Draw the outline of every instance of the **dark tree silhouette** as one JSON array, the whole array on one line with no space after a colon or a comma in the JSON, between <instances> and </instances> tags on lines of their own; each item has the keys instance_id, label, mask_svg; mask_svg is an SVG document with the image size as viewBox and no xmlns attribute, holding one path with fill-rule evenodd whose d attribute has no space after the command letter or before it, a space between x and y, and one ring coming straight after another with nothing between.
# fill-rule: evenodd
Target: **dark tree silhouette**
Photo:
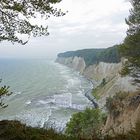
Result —
<instances>
[{"instance_id":1,"label":"dark tree silhouette","mask_svg":"<svg viewBox=\"0 0 140 140\"><path fill-rule=\"evenodd\" d=\"M62 0L0 0L0 42L5 40L13 42L17 42L23 44L23 45L27 43L28 41L28 40L24 42L23 40L19 39L18 35L16 34L24 34L28 35L28 39L32 34L35 38L36 36L47 35L45 36L49 35L48 31L48 27L40 26L31 23L30 20L31 18L35 18L39 15L43 18L48 19L52 15L57 17L65 15L65 13L61 11L61 9L54 8L53 5L60 2Z\"/></svg>"},{"instance_id":2,"label":"dark tree silhouette","mask_svg":"<svg viewBox=\"0 0 140 140\"><path fill-rule=\"evenodd\" d=\"M132 0L130 1L133 7L130 11L130 15L126 21L127 25L129 25L129 28L127 32L127 36L124 41L124 43L121 47L120 49L123 56L128 60L125 64L124 68L123 68L122 72L125 76L125 74L130 74L135 79L135 83L140 83L140 0Z\"/></svg>"},{"instance_id":3,"label":"dark tree silhouette","mask_svg":"<svg viewBox=\"0 0 140 140\"><path fill-rule=\"evenodd\" d=\"M9 88L11 87L8 86L4 86L0 87L0 108L4 108L8 106L9 105L5 105L5 102L4 104L3 100L5 96L9 96L13 93L11 92L9 92ZM2 80L0 78L0 84Z\"/></svg>"}]
</instances>

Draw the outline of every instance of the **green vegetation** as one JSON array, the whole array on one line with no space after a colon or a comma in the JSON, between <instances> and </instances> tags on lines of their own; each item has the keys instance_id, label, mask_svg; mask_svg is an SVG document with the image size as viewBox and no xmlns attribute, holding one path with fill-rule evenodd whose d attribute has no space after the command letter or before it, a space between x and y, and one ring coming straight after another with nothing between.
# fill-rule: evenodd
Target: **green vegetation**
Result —
<instances>
[{"instance_id":1,"label":"green vegetation","mask_svg":"<svg viewBox=\"0 0 140 140\"><path fill-rule=\"evenodd\" d=\"M9 105L5 105L3 102L4 97L6 96L10 96L12 93L13 92L9 92L9 88L11 87L7 86L3 86L1 87L0 88L0 108L4 108L8 106ZM1 84L1 79L0 82Z\"/></svg>"},{"instance_id":2,"label":"green vegetation","mask_svg":"<svg viewBox=\"0 0 140 140\"><path fill-rule=\"evenodd\" d=\"M124 56L128 60L125 65L122 71L122 75L130 74L131 76L135 78L134 82L136 83L140 83L140 1L138 0L131 0L131 3L133 8L131 10L130 15L126 21L126 22L129 27L129 28L127 32L127 36L124 41L124 44L120 46L120 51L123 57Z\"/></svg>"},{"instance_id":3,"label":"green vegetation","mask_svg":"<svg viewBox=\"0 0 140 140\"><path fill-rule=\"evenodd\" d=\"M74 114L70 120L67 124L66 131L66 135L60 133L56 133L53 129L46 130L44 129L34 128L24 125L17 121L0 121L0 139L3 140L98 140L102 139L107 140L140 140L140 120L138 120L134 129L129 132L125 134L116 134L114 137L108 136L103 137L101 133L101 129L104 124L106 120L106 115L102 113L99 109L86 109L85 111ZM92 64L96 64L100 62L116 63L120 62L121 57L119 51L120 50L122 56L128 59L127 60L124 67L121 72L122 75L127 75L129 74L135 78L135 83L140 83L140 0L130 0L133 7L131 10L130 15L126 22L130 26L127 32L127 36L124 41L123 45L117 45L113 47L105 49L88 49L68 52L59 54L58 57L75 57L73 56L83 57L85 61L87 66ZM36 18L36 13L38 13L42 16L49 18L50 15L59 16L64 15L64 13L50 6L53 4L60 2L62 0L54 0L44 1L30 0L18 1L0 0L0 41L7 40L13 42L17 42L23 44L27 43L19 39L16 35L16 33L29 35L33 34L33 36L48 35L47 28L41 26L33 25L28 21L32 17ZM129 95L124 92L118 92L115 96L107 98L106 103L106 107L109 113L114 116L114 118L119 116L124 109L126 105L124 102ZM8 106L3 103L3 97L11 94L9 91L9 87L5 86L0 87L0 107L4 108L4 107ZM98 100L99 96L97 93L97 90L102 87L106 84L106 80L104 78L102 82L96 89L93 90L93 94ZM133 102L134 106L137 98L131 98L129 106L130 106ZM23 20L18 17L21 13L27 20ZM135 105L139 105L139 102Z\"/></svg>"},{"instance_id":4,"label":"green vegetation","mask_svg":"<svg viewBox=\"0 0 140 140\"><path fill-rule=\"evenodd\" d=\"M81 112L74 114L70 120L70 121L67 125L66 133L68 136L72 136L80 139L84 139L91 140L98 139L101 135L101 127L106 118L104 114L98 109L87 109L83 112Z\"/></svg>"},{"instance_id":5,"label":"green vegetation","mask_svg":"<svg viewBox=\"0 0 140 140\"><path fill-rule=\"evenodd\" d=\"M139 140L140 138L140 121L137 121L136 126L136 128L125 134L117 134L114 136L113 137L109 136L105 136L100 138L98 137L94 137L90 139L89 136L86 138L78 138L67 136L61 133L56 133L53 129L45 130L47 129L38 128L34 128L27 126L24 124L22 124L18 121L11 121L3 120L5 121L0 121L0 139L3 140ZM104 115L103 116L105 121L106 116ZM74 131L73 136L77 132L73 130ZM90 128L89 131L90 132L91 132ZM98 131L100 131L99 129ZM97 128L98 130L98 127Z\"/></svg>"},{"instance_id":6,"label":"green vegetation","mask_svg":"<svg viewBox=\"0 0 140 140\"><path fill-rule=\"evenodd\" d=\"M136 124L136 128L135 128L130 131L126 133L123 132L118 134L114 132L113 136L111 135L105 134L105 136L102 132L102 128L103 129L107 119L107 115L100 112L102 111L98 109L86 109L86 111L78 113L73 115L70 121L67 125L66 134L69 136L73 136L80 139L91 140L139 140L140 138L139 132L140 130L140 120L138 120ZM106 101L106 107L108 111L108 115L109 114L114 117L113 118L114 120L122 114L125 110L130 108L132 109L134 108L135 109L138 107L139 103L139 92L137 93L120 92L118 92L112 97L108 97ZM101 86L105 85L107 80L103 79L100 85Z\"/></svg>"},{"instance_id":7,"label":"green vegetation","mask_svg":"<svg viewBox=\"0 0 140 140\"><path fill-rule=\"evenodd\" d=\"M116 93L113 97L108 97L106 100L106 107L109 113L115 117L119 116L120 114L123 110L125 105L123 101L127 96L128 98L128 93L122 92L118 92L120 93Z\"/></svg>"},{"instance_id":8,"label":"green vegetation","mask_svg":"<svg viewBox=\"0 0 140 140\"><path fill-rule=\"evenodd\" d=\"M101 84L101 86L104 86L106 84L106 80L107 79L103 78Z\"/></svg>"},{"instance_id":9,"label":"green vegetation","mask_svg":"<svg viewBox=\"0 0 140 140\"><path fill-rule=\"evenodd\" d=\"M113 116L114 121L115 123L115 119L121 115L121 114L128 109L130 110L130 109L134 110L138 107L140 103L139 101L139 97L140 93L139 92L133 93L132 93L121 92L117 93L112 97L107 98L106 103L106 107L110 115ZM131 131L130 129L130 131L126 133L127 132L122 131L122 134L121 132L117 133L113 132L115 134L108 136L106 135L104 139L105 140L139 140L140 138L140 118L138 118L134 129L133 127ZM110 128L113 129L115 128Z\"/></svg>"},{"instance_id":10,"label":"green vegetation","mask_svg":"<svg viewBox=\"0 0 140 140\"><path fill-rule=\"evenodd\" d=\"M95 98L97 100L101 99L100 98L100 97L97 92L100 87L99 86L97 87L96 88L92 90L92 94Z\"/></svg>"},{"instance_id":11,"label":"green vegetation","mask_svg":"<svg viewBox=\"0 0 140 140\"><path fill-rule=\"evenodd\" d=\"M48 26L46 27L36 25L35 23L33 24L30 19L31 19L35 18L39 16L42 18L47 19L51 16L57 16L55 17L66 15L62 11L58 9L53 7L52 5L60 2L62 0L17 0L19 1L13 0L0 0L0 42L5 40L7 41L16 42L20 43L24 45L28 40L24 42L18 37L17 33L21 35L24 34L24 35L28 35L28 39L32 34L35 38L36 36L47 35L45 36L49 35L48 30Z\"/></svg>"},{"instance_id":12,"label":"green vegetation","mask_svg":"<svg viewBox=\"0 0 140 140\"><path fill-rule=\"evenodd\" d=\"M136 127L132 130L128 132L125 134L121 133L123 134L115 134L115 136L114 137L110 136L105 136L104 140L140 140L140 121L139 119L136 123Z\"/></svg>"},{"instance_id":13,"label":"green vegetation","mask_svg":"<svg viewBox=\"0 0 140 140\"><path fill-rule=\"evenodd\" d=\"M115 46L105 49L86 49L82 50L72 51L67 52L58 54L58 57L75 57L73 56L83 57L87 66L94 64L96 64L101 61L104 62L112 63L116 63L120 62L121 58L119 52L119 45L115 45Z\"/></svg>"},{"instance_id":14,"label":"green vegetation","mask_svg":"<svg viewBox=\"0 0 140 140\"><path fill-rule=\"evenodd\" d=\"M101 138L94 138L90 139L86 138L86 139L70 137L60 133L57 133L52 129L47 130L43 129L29 127L23 124L22 124L18 121L10 121L4 120L6 121L0 121L0 140L139 140L140 138L140 121L137 121L136 126L136 128L135 128L126 134L116 134L116 135L112 137L110 136L105 136ZM75 131L74 134L76 133Z\"/></svg>"},{"instance_id":15,"label":"green vegetation","mask_svg":"<svg viewBox=\"0 0 140 140\"><path fill-rule=\"evenodd\" d=\"M129 62L128 61L126 62L125 63L120 72L119 72L123 78L124 75L125 76L129 75L131 71L131 69L129 67Z\"/></svg>"},{"instance_id":16,"label":"green vegetation","mask_svg":"<svg viewBox=\"0 0 140 140\"><path fill-rule=\"evenodd\" d=\"M98 101L100 98L100 96L98 94L98 90L105 86L106 84L106 79L104 77L103 79L100 85L99 85L94 89L92 90L92 94Z\"/></svg>"},{"instance_id":17,"label":"green vegetation","mask_svg":"<svg viewBox=\"0 0 140 140\"><path fill-rule=\"evenodd\" d=\"M22 124L18 121L10 121L4 120L6 121L0 121L0 140L77 140L73 137L68 137L60 133L57 133L52 129L47 130L43 129L29 127L23 124Z\"/></svg>"}]
</instances>

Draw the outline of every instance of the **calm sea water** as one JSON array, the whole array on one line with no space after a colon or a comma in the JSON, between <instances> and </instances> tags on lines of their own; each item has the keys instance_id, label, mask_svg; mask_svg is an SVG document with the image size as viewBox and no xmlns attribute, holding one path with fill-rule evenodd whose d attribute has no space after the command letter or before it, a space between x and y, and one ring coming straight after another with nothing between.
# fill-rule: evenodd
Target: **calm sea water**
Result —
<instances>
[{"instance_id":1,"label":"calm sea water","mask_svg":"<svg viewBox=\"0 0 140 140\"><path fill-rule=\"evenodd\" d=\"M42 127L46 128L51 126L57 129L63 129L73 113L83 110L87 107L91 107L92 104L83 94L92 88L92 84L76 72L62 65L52 62L54 61L42 60L18 60L0 59L0 76L2 79L1 85L10 85L10 90L14 93L10 96L5 98L4 102L10 105L6 108L0 110L0 120L7 119L11 120L15 119L23 122L34 127Z\"/></svg>"}]
</instances>

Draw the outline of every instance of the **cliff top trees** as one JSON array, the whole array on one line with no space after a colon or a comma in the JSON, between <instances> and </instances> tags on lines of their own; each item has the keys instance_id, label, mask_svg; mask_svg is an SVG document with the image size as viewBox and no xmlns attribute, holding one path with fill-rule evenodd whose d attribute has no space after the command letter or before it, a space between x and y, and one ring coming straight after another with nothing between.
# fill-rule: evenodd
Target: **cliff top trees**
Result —
<instances>
[{"instance_id":1,"label":"cliff top trees","mask_svg":"<svg viewBox=\"0 0 140 140\"><path fill-rule=\"evenodd\" d=\"M62 11L55 8L54 9L52 5L60 2L62 0L0 0L0 42L5 40L13 42L17 42L23 44L27 43L27 41L23 42L20 38L19 40L18 34L26 34L29 38L32 34L34 37L43 35L47 35L49 34L47 30L48 27L39 26L35 24L32 24L30 21L31 18L35 18L39 15L47 19L52 15L58 17L58 16L62 16L66 13L60 12Z\"/></svg>"},{"instance_id":2,"label":"cliff top trees","mask_svg":"<svg viewBox=\"0 0 140 140\"><path fill-rule=\"evenodd\" d=\"M125 74L129 74L133 77L135 78L135 83L140 83L140 0L131 0L131 3L133 7L130 11L130 15L126 21L127 25L129 25L129 28L127 32L127 36L124 41L124 43L121 48L122 55L128 59L123 70L123 71Z\"/></svg>"},{"instance_id":3,"label":"cliff top trees","mask_svg":"<svg viewBox=\"0 0 140 140\"><path fill-rule=\"evenodd\" d=\"M84 58L86 65L88 66L90 65L99 63L100 61L110 63L116 63L120 62L121 59L118 48L119 48L119 45L115 45L112 47L110 47L106 49L86 49L74 51L70 51L63 53L58 54L58 57L72 57L76 56Z\"/></svg>"},{"instance_id":4,"label":"cliff top trees","mask_svg":"<svg viewBox=\"0 0 140 140\"><path fill-rule=\"evenodd\" d=\"M134 35L138 33L139 33L140 29L140 0L130 0L131 3L133 7L130 11L130 16L129 16L127 20L126 18L126 22L129 26L129 28L127 32L128 37L130 35Z\"/></svg>"}]
</instances>

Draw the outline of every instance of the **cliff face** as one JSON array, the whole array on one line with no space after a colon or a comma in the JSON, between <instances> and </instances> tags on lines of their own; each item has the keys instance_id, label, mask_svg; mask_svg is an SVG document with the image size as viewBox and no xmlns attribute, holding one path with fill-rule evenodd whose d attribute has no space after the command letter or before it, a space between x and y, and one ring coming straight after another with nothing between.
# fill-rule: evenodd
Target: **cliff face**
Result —
<instances>
[{"instance_id":1,"label":"cliff face","mask_svg":"<svg viewBox=\"0 0 140 140\"><path fill-rule=\"evenodd\" d=\"M88 79L92 79L95 80L99 82L104 78L106 78L107 82L108 81L114 77L115 76L116 76L121 66L121 63L109 63L99 62L99 64L95 64L88 67L84 70L83 74L84 76L90 78Z\"/></svg>"},{"instance_id":2,"label":"cliff face","mask_svg":"<svg viewBox=\"0 0 140 140\"><path fill-rule=\"evenodd\" d=\"M104 79L106 80L106 84L104 86L104 90L100 90L100 94L101 96L103 91L104 92L103 96L108 95L113 95L113 92L123 91L128 92L128 91L132 92L136 91L136 88L138 88L134 85L132 85L132 78L128 76L124 77L121 77L119 73L121 69L123 64L123 60L119 63L109 63L99 62L98 64L94 64L87 67L86 66L84 59L82 57L78 57L76 56L74 57L66 57L68 58L62 57L58 57L55 61L61 64L62 64L74 69L74 70L78 71L83 75L88 78L99 83Z\"/></svg>"},{"instance_id":3,"label":"cliff face","mask_svg":"<svg viewBox=\"0 0 140 140\"><path fill-rule=\"evenodd\" d=\"M121 67L121 63L109 63L99 62L99 64L89 65L91 66L86 67L86 65L84 59L82 57L78 57L76 56L74 57L66 57L68 58L63 57L59 57L56 59L56 63L57 62L61 64L65 65L78 71L83 75L89 79L93 80L97 82L100 82L103 78L107 78L108 80L112 78L117 74Z\"/></svg>"},{"instance_id":4,"label":"cliff face","mask_svg":"<svg viewBox=\"0 0 140 140\"><path fill-rule=\"evenodd\" d=\"M94 64L87 67L86 66L84 59L80 57L68 57L66 58L62 57L58 57L56 61L57 62L65 65L78 71L83 75L94 82L95 83L97 83L96 87L97 86L103 81L103 78L105 80L105 84L102 86L98 88L97 89L95 94L99 96L98 103L99 107L105 109L106 99L108 97L112 97L117 93L122 92L126 92L133 93L137 91L137 87L134 85L132 85L132 78L128 76L126 77L121 77L119 73L119 72L121 69L123 64L123 60L119 63L109 63L99 62L98 64ZM133 108L127 105L131 103L127 101L125 101L124 108L123 112L121 112L120 116L114 119L115 118L111 115L113 114L109 114L107 120L104 130L106 132L112 132L112 128L115 133L121 133L122 131L126 131L126 132L133 128L137 119L140 114L140 105L136 105L138 106L134 108L134 105Z\"/></svg>"},{"instance_id":5,"label":"cliff face","mask_svg":"<svg viewBox=\"0 0 140 140\"><path fill-rule=\"evenodd\" d=\"M84 71L86 66L85 62L83 58L79 57L75 56L77 57L67 57L69 58L59 57L57 58L56 61L57 62L59 63L67 66L74 69L74 70L78 71L82 74Z\"/></svg>"},{"instance_id":6,"label":"cliff face","mask_svg":"<svg viewBox=\"0 0 140 140\"><path fill-rule=\"evenodd\" d=\"M106 82L106 83L103 89L100 90L100 95L104 94L103 95L103 96L108 95L108 96L113 95L114 92L123 91L127 92L128 91L132 92L136 91L136 86L135 86L131 84L132 80L132 78L130 77L121 77L119 73L120 69L121 71L123 61L122 61L119 63L109 63L99 62L98 64L94 64L87 67L86 66L84 59L82 57L78 57L77 56L73 57L66 57L68 58L62 57L58 57L56 60L56 62L67 66L74 69L74 70L78 71L87 78L91 80L95 83L100 84L104 78Z\"/></svg>"},{"instance_id":7,"label":"cliff face","mask_svg":"<svg viewBox=\"0 0 140 140\"><path fill-rule=\"evenodd\" d=\"M138 93L129 93L129 96L124 99L123 100L120 104L122 104L117 106L116 105L116 110L121 112L118 114L120 115L114 115L110 113L109 114L104 128L103 133L115 134L117 133L122 134L129 131L134 129L135 128L135 124L139 121L140 121L140 117L139 119L140 113L140 93L136 92Z\"/></svg>"},{"instance_id":8,"label":"cliff face","mask_svg":"<svg viewBox=\"0 0 140 140\"><path fill-rule=\"evenodd\" d=\"M103 79L105 79L106 83L104 86L97 91L100 98L98 101L101 106L102 107L103 107L106 101L106 99L108 96L112 96L117 92L121 91L128 92L128 91L131 92L137 91L136 90L137 87L131 84L132 80L132 78L130 77L121 77L119 74L120 69L121 71L122 66L122 62L118 63L108 63L100 62L97 64L91 65L87 67L86 66L84 59L80 57L74 56L76 57L66 57L68 58L62 57L58 57L55 61L61 64L65 65L78 71L87 78L93 81L93 83L97 83L97 85L100 84Z\"/></svg>"}]
</instances>

